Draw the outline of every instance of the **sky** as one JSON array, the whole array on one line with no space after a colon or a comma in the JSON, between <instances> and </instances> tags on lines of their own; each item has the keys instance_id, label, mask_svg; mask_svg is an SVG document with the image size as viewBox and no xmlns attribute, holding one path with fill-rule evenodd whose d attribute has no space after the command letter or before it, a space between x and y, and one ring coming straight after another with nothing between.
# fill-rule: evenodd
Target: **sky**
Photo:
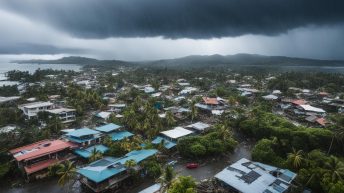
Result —
<instances>
[{"instance_id":1,"label":"sky","mask_svg":"<svg viewBox=\"0 0 344 193\"><path fill-rule=\"evenodd\" d=\"M189 55L205 55L220 54L224 55L242 53L322 59L329 59L344 60L344 0L194 0L24 0L0 0L0 59L53 58L59 58L64 56L75 55L105 59L116 59L133 61L183 57Z\"/></svg>"}]
</instances>

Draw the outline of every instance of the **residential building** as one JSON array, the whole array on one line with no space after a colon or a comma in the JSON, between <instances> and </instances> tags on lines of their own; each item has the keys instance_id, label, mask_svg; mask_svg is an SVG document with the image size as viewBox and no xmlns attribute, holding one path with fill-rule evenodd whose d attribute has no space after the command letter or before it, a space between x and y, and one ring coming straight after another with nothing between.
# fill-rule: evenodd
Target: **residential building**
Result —
<instances>
[{"instance_id":1,"label":"residential building","mask_svg":"<svg viewBox=\"0 0 344 193\"><path fill-rule=\"evenodd\" d=\"M182 127L176 127L173 129L169 130L160 132L160 136L161 134L162 136L170 141L175 142L177 142L177 140L183 137L193 134L194 132L190 130L186 129Z\"/></svg>"},{"instance_id":2,"label":"residential building","mask_svg":"<svg viewBox=\"0 0 344 193\"><path fill-rule=\"evenodd\" d=\"M106 190L115 189L120 187L123 181L130 177L130 173L125 165L126 162L130 160L134 160L137 164L133 169L140 173L140 171L143 176L145 172L142 172L143 168L140 167L139 163L155 155L158 151L154 149L148 149L144 150L138 150L127 153L126 155L120 158L109 157L105 157L102 159L94 162L85 167L78 169L77 172L81 175L80 182L88 188L94 192L101 192Z\"/></svg>"},{"instance_id":3,"label":"residential building","mask_svg":"<svg viewBox=\"0 0 344 193\"><path fill-rule=\"evenodd\" d=\"M215 175L215 179L217 179L223 187L231 191L243 193L283 193L288 192L290 186L292 182L295 178L296 174L286 169L282 169L272 166L256 162L251 161L245 158L243 158L238 161L227 167L220 172Z\"/></svg>"},{"instance_id":4,"label":"residential building","mask_svg":"<svg viewBox=\"0 0 344 193\"><path fill-rule=\"evenodd\" d=\"M24 104L18 106L18 108L22 110L25 115L29 118L31 118L37 116L37 113L52 109L54 108L54 104L50 102L44 102L38 101L40 102L36 102Z\"/></svg>"},{"instance_id":5,"label":"residential building","mask_svg":"<svg viewBox=\"0 0 344 193\"><path fill-rule=\"evenodd\" d=\"M41 178L46 176L48 167L62 162L68 160L74 159L76 157L70 152L73 148L77 147L75 144L61 140L49 140L45 140L14 149L10 150L10 152L15 159L17 163L19 168L23 170L29 179L34 178Z\"/></svg>"},{"instance_id":6,"label":"residential building","mask_svg":"<svg viewBox=\"0 0 344 193\"><path fill-rule=\"evenodd\" d=\"M65 136L66 139L77 144L81 147L88 147L92 145L99 144L101 141L101 133L98 131L92 129L86 128L80 128L82 129L77 129L66 133Z\"/></svg>"},{"instance_id":7,"label":"residential building","mask_svg":"<svg viewBox=\"0 0 344 193\"><path fill-rule=\"evenodd\" d=\"M68 123L76 121L76 109L66 108L58 108L54 109L47 110L47 112L48 112L55 115L59 117L63 124L64 123Z\"/></svg>"},{"instance_id":8,"label":"residential building","mask_svg":"<svg viewBox=\"0 0 344 193\"><path fill-rule=\"evenodd\" d=\"M210 130L211 125L201 122L197 122L192 124L191 124L187 126L186 127L191 129L197 132L206 132L209 128Z\"/></svg>"},{"instance_id":9,"label":"residential building","mask_svg":"<svg viewBox=\"0 0 344 193\"><path fill-rule=\"evenodd\" d=\"M104 134L104 135L108 135L113 141L118 141L122 140L126 138L128 138L134 135L134 134L123 129L123 127L112 123L104 125L103 126L97 127L94 129L96 130Z\"/></svg>"}]
</instances>

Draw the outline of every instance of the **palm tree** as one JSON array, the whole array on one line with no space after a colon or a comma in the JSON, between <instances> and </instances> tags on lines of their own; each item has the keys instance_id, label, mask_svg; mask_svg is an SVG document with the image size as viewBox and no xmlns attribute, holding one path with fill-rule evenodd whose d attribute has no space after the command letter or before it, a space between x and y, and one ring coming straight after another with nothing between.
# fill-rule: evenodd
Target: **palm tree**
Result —
<instances>
[{"instance_id":1,"label":"palm tree","mask_svg":"<svg viewBox=\"0 0 344 193\"><path fill-rule=\"evenodd\" d=\"M69 161L65 161L65 162L58 165L58 169L56 173L59 177L58 184L59 185L63 187L64 186L71 180L75 178L76 174L76 169L74 163L74 162Z\"/></svg>"},{"instance_id":2,"label":"palm tree","mask_svg":"<svg viewBox=\"0 0 344 193\"><path fill-rule=\"evenodd\" d=\"M293 152L289 153L288 154L288 159L287 157L289 164L290 162L292 166L296 169L297 169L301 166L303 161L304 161L303 155L303 151L301 150L296 151L293 147Z\"/></svg>"},{"instance_id":3,"label":"palm tree","mask_svg":"<svg viewBox=\"0 0 344 193\"><path fill-rule=\"evenodd\" d=\"M156 181L161 184L160 191L161 192L166 192L166 190L168 190L171 185L173 178L174 180L175 174L175 173L172 167L171 166L167 166L164 171L163 175Z\"/></svg>"},{"instance_id":4,"label":"palm tree","mask_svg":"<svg viewBox=\"0 0 344 193\"><path fill-rule=\"evenodd\" d=\"M174 125L174 124L176 120L175 121L174 116L172 112L171 111L167 111L166 113L166 117L167 125L170 126Z\"/></svg>"},{"instance_id":5,"label":"palm tree","mask_svg":"<svg viewBox=\"0 0 344 193\"><path fill-rule=\"evenodd\" d=\"M218 125L217 126L217 131L220 136L222 140L226 140L232 137L233 134L231 130L227 125L228 124L220 124Z\"/></svg>"},{"instance_id":6,"label":"palm tree","mask_svg":"<svg viewBox=\"0 0 344 193\"><path fill-rule=\"evenodd\" d=\"M191 119L193 123L194 118L196 118L198 114L198 112L197 108L195 104L196 104L196 102L194 99L191 103Z\"/></svg>"},{"instance_id":7,"label":"palm tree","mask_svg":"<svg viewBox=\"0 0 344 193\"><path fill-rule=\"evenodd\" d=\"M336 182L338 180L342 180L344 176L344 166L343 162L342 162L337 158L333 156L330 156L330 158L328 162L326 162L324 166L325 166L326 172L330 174L332 182Z\"/></svg>"},{"instance_id":8,"label":"palm tree","mask_svg":"<svg viewBox=\"0 0 344 193\"><path fill-rule=\"evenodd\" d=\"M344 138L344 127L342 127L338 126L338 127L332 130L332 138L328 151L327 150L327 155L329 155L332 148L335 137L338 140L340 140Z\"/></svg>"},{"instance_id":9,"label":"palm tree","mask_svg":"<svg viewBox=\"0 0 344 193\"><path fill-rule=\"evenodd\" d=\"M94 147L92 151L91 150L91 154L89 160L91 162L93 162L97 160L102 158L103 156L101 152Z\"/></svg>"}]
</instances>

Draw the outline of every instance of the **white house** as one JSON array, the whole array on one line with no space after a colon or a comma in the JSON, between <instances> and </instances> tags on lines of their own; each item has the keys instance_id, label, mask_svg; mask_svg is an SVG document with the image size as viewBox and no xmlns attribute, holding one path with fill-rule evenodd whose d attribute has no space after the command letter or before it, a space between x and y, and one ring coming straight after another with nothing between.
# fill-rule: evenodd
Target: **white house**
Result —
<instances>
[{"instance_id":1,"label":"white house","mask_svg":"<svg viewBox=\"0 0 344 193\"><path fill-rule=\"evenodd\" d=\"M50 102L44 102L38 101L40 102L36 102L24 104L18 106L18 108L22 110L25 115L29 118L37 116L37 113L52 109L54 108L54 104Z\"/></svg>"},{"instance_id":2,"label":"white house","mask_svg":"<svg viewBox=\"0 0 344 193\"><path fill-rule=\"evenodd\" d=\"M76 119L76 111L75 109L65 108L56 108L58 109L54 109L48 110L46 111L50 113L58 116L62 122L63 123L67 123L74 122Z\"/></svg>"},{"instance_id":3,"label":"white house","mask_svg":"<svg viewBox=\"0 0 344 193\"><path fill-rule=\"evenodd\" d=\"M195 132L192 131L187 129L185 129L181 127L176 127L176 128L169 130L160 132L162 135L166 137L172 141L176 141L178 139L189 135Z\"/></svg>"}]
</instances>

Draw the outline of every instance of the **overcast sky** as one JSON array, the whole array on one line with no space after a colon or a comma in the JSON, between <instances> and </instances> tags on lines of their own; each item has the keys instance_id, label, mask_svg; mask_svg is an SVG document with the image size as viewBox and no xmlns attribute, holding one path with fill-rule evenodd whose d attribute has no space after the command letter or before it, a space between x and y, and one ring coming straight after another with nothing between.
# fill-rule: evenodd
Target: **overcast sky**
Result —
<instances>
[{"instance_id":1,"label":"overcast sky","mask_svg":"<svg viewBox=\"0 0 344 193\"><path fill-rule=\"evenodd\" d=\"M24 0L0 0L0 58L56 58L69 55L78 55L106 59L139 60L147 60L179 57L189 55L199 55L249 53L268 55L278 55L324 59L344 59L344 0L192 0Z\"/></svg>"}]
</instances>

